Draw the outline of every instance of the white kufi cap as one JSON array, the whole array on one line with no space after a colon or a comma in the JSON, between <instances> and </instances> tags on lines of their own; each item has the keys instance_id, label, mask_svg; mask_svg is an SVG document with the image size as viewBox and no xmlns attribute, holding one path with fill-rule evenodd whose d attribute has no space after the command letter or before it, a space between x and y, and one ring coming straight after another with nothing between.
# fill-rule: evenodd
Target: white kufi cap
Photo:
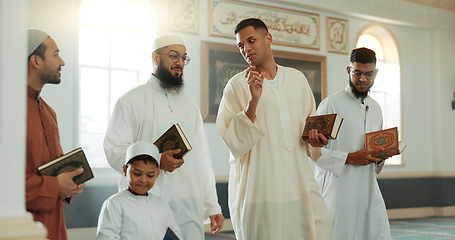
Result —
<instances>
[{"instance_id":1,"label":"white kufi cap","mask_svg":"<svg viewBox=\"0 0 455 240\"><path fill-rule=\"evenodd\" d=\"M34 52L37 48L49 35L43 31L36 29L29 29L28 32L28 56Z\"/></svg>"},{"instance_id":2,"label":"white kufi cap","mask_svg":"<svg viewBox=\"0 0 455 240\"><path fill-rule=\"evenodd\" d=\"M176 35L164 35L166 36L162 36L155 39L153 43L153 47L152 52L155 52L156 50L167 46L176 44L185 46L185 45L182 38Z\"/></svg>"},{"instance_id":3,"label":"white kufi cap","mask_svg":"<svg viewBox=\"0 0 455 240\"><path fill-rule=\"evenodd\" d=\"M129 146L126 153L125 164L130 160L135 157L141 155L148 155L154 158L157 162L159 168L160 162L160 157L158 148L153 144L149 142L144 141L140 141L132 144Z\"/></svg>"}]
</instances>

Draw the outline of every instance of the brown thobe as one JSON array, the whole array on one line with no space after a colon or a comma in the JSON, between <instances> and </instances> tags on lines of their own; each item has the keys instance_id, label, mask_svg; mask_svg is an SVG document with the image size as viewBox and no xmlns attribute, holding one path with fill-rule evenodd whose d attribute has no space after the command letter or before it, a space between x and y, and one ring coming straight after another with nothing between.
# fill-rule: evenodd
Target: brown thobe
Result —
<instances>
[{"instance_id":1,"label":"brown thobe","mask_svg":"<svg viewBox=\"0 0 455 240\"><path fill-rule=\"evenodd\" d=\"M64 220L63 207L63 199L58 196L58 182L56 177L44 176L40 176L37 170L37 167L53 159L63 155L59 134L57 119L56 115L52 108L40 97L40 92L28 86L27 111L27 139L26 162L26 209L33 214L34 220L43 223L48 231L48 238L51 240L64 240L68 239ZM71 199L66 199L67 203Z\"/></svg>"}]
</instances>

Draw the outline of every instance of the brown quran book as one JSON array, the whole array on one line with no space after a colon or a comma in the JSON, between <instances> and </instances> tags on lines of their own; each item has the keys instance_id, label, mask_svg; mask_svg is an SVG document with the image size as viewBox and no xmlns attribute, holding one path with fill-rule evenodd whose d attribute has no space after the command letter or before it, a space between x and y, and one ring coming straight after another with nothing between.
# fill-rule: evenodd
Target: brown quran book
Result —
<instances>
[{"instance_id":1,"label":"brown quran book","mask_svg":"<svg viewBox=\"0 0 455 240\"><path fill-rule=\"evenodd\" d=\"M160 153L170 150L179 149L181 149L181 152L175 155L174 154L174 158L180 159L189 152L192 148L189 142L185 136L182 130L178 124L174 124L153 143L158 147Z\"/></svg>"},{"instance_id":2,"label":"brown quran book","mask_svg":"<svg viewBox=\"0 0 455 240\"><path fill-rule=\"evenodd\" d=\"M306 123L304 129L303 135L302 136L303 140L308 140L309 138L309 131L312 129L317 129L319 133L321 133L328 139L336 139L343 120L344 119L340 117L335 114L328 114L324 115L321 115L311 116L306 119Z\"/></svg>"},{"instance_id":3,"label":"brown quran book","mask_svg":"<svg viewBox=\"0 0 455 240\"><path fill-rule=\"evenodd\" d=\"M81 174L74 177L73 180L78 185L87 181L94 178L93 172L89 165L83 150L80 147L74 150L38 167L39 173L43 176L56 176L62 173L67 172L71 172L79 168L84 168L84 172Z\"/></svg>"},{"instance_id":4,"label":"brown quran book","mask_svg":"<svg viewBox=\"0 0 455 240\"><path fill-rule=\"evenodd\" d=\"M399 142L398 136L398 132L397 127L393 127L395 128L391 128L373 132L368 133L365 135L366 139L366 147L367 153L374 150L383 148L385 151L373 155L373 157L385 158L388 157L401 154L405 147L401 146Z\"/></svg>"}]
</instances>

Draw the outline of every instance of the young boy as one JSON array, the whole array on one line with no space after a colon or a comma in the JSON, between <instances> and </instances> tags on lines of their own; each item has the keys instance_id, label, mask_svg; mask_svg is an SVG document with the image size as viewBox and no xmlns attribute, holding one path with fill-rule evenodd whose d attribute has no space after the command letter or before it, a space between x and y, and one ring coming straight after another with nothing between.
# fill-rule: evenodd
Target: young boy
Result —
<instances>
[{"instance_id":1,"label":"young boy","mask_svg":"<svg viewBox=\"0 0 455 240\"><path fill-rule=\"evenodd\" d=\"M159 197L148 192L153 186L160 172L159 167L160 155L156 146L148 142L138 142L129 146L126 155L126 162L123 168L123 172L129 181L129 187L110 197L104 202L99 216L97 234L97 239L163 239L169 226L179 235L179 230L167 201Z\"/></svg>"}]
</instances>

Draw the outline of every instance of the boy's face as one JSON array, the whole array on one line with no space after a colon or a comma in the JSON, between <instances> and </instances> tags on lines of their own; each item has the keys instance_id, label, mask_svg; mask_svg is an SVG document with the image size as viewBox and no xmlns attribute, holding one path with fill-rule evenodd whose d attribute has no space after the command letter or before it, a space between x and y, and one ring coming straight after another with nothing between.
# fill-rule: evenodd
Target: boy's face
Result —
<instances>
[{"instance_id":1,"label":"boy's face","mask_svg":"<svg viewBox=\"0 0 455 240\"><path fill-rule=\"evenodd\" d=\"M132 162L129 166L123 165L123 171L125 175L129 180L129 188L138 195L144 196L147 195L147 191L152 188L159 174L159 171L154 163L146 163L140 160L137 160Z\"/></svg>"}]
</instances>

